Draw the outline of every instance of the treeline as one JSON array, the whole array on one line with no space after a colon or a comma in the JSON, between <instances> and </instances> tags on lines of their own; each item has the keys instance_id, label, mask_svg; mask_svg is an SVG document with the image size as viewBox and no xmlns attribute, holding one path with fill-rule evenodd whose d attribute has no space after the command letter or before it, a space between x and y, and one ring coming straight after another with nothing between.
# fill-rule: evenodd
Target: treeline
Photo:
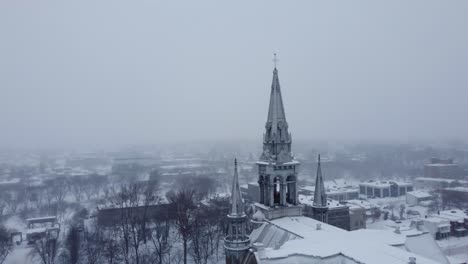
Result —
<instances>
[{"instance_id":1,"label":"treeline","mask_svg":"<svg viewBox=\"0 0 468 264\"><path fill-rule=\"evenodd\" d=\"M82 215L75 216L64 240L55 252L50 252L58 256L51 262L41 262L45 264L61 263L82 264L106 263L110 264L189 263L203 264L219 262L224 256L222 244L226 228L226 218L228 207L228 201L209 200L206 192L200 192L196 185L181 188L167 193L166 198L169 203L165 205L159 204L161 197L154 196L157 189L156 182L150 182L146 185L138 184L124 184L115 190L109 198L113 209L112 215L99 224L96 220L88 220ZM164 210L153 210L160 205ZM37 250L38 255L45 253Z\"/></svg>"}]
</instances>

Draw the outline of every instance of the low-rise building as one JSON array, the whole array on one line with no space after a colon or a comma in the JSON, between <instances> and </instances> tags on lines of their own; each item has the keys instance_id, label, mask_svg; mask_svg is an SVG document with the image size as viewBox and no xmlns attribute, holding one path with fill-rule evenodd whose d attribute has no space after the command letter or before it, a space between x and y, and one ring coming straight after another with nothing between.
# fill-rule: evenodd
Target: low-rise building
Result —
<instances>
[{"instance_id":1,"label":"low-rise building","mask_svg":"<svg viewBox=\"0 0 468 264\"><path fill-rule=\"evenodd\" d=\"M445 188L441 190L442 201L443 201L445 205L452 206L459 208L463 208L468 207L468 187L448 187L450 188Z\"/></svg>"},{"instance_id":2,"label":"low-rise building","mask_svg":"<svg viewBox=\"0 0 468 264\"><path fill-rule=\"evenodd\" d=\"M446 238L450 236L450 226L451 226L449 221L445 219L437 217L431 217L423 219L424 226L427 231L437 240Z\"/></svg>"},{"instance_id":3,"label":"low-rise building","mask_svg":"<svg viewBox=\"0 0 468 264\"><path fill-rule=\"evenodd\" d=\"M460 186L464 187L468 187L468 181L454 179L440 178L418 177L414 179L414 187L417 189L440 189L450 187L456 187Z\"/></svg>"},{"instance_id":4,"label":"low-rise building","mask_svg":"<svg viewBox=\"0 0 468 264\"><path fill-rule=\"evenodd\" d=\"M433 196L429 193L424 191L417 190L415 191L407 192L406 195L406 203L411 206L414 206L419 204L420 202L433 200Z\"/></svg>"},{"instance_id":5,"label":"low-rise building","mask_svg":"<svg viewBox=\"0 0 468 264\"><path fill-rule=\"evenodd\" d=\"M329 224L342 229L350 231L365 228L366 211L364 208L354 205L348 206L347 202L341 202L331 199L327 199L328 203L327 222ZM313 207L313 203L314 197L312 196L299 195L299 199L300 203L304 205L303 211L303 215L312 218L314 217Z\"/></svg>"},{"instance_id":6,"label":"low-rise building","mask_svg":"<svg viewBox=\"0 0 468 264\"><path fill-rule=\"evenodd\" d=\"M333 186L325 185L325 190L327 197L333 200L341 201L345 201L359 198L359 191L358 187L353 187L349 186L343 187L337 186ZM301 187L300 187L298 192L299 194L308 195L314 195L314 191L315 187L313 186L303 186Z\"/></svg>"},{"instance_id":7,"label":"low-rise building","mask_svg":"<svg viewBox=\"0 0 468 264\"><path fill-rule=\"evenodd\" d=\"M366 209L363 207L348 203L347 202L347 206L349 206L350 221L350 231L361 229L365 229L366 227Z\"/></svg>"},{"instance_id":8,"label":"low-rise building","mask_svg":"<svg viewBox=\"0 0 468 264\"><path fill-rule=\"evenodd\" d=\"M446 210L444 211L440 211L437 215L433 216L450 222L450 234L453 236L459 237L463 237L468 235L468 216L464 211L460 210Z\"/></svg>"},{"instance_id":9,"label":"low-rise building","mask_svg":"<svg viewBox=\"0 0 468 264\"><path fill-rule=\"evenodd\" d=\"M368 198L373 197L379 198L392 197L397 197L405 195L407 191L408 192L413 191L413 184L404 182L384 181L367 181L369 182L359 183L359 194L368 197Z\"/></svg>"},{"instance_id":10,"label":"low-rise building","mask_svg":"<svg viewBox=\"0 0 468 264\"><path fill-rule=\"evenodd\" d=\"M442 159L434 158L424 165L424 171L425 177L432 178L440 178L461 179L464 177L464 170L456 163L451 159Z\"/></svg>"}]
</instances>

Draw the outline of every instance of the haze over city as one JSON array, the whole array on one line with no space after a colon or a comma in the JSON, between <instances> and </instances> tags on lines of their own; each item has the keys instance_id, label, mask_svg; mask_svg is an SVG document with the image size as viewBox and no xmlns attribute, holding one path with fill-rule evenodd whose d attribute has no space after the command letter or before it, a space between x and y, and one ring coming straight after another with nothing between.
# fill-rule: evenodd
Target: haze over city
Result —
<instances>
[{"instance_id":1,"label":"haze over city","mask_svg":"<svg viewBox=\"0 0 468 264\"><path fill-rule=\"evenodd\" d=\"M223 2L219 1L99 0L62 1L0 0L0 264L309 264L313 263L380 264L468 264L468 15L468 2L425 0L285 1L271 0Z\"/></svg>"},{"instance_id":2,"label":"haze over city","mask_svg":"<svg viewBox=\"0 0 468 264\"><path fill-rule=\"evenodd\" d=\"M296 139L370 141L467 140L468 130L466 100L468 96L468 35L464 33L468 24L468 3L464 1L363 1L355 2L321 1L265 1L226 3L214 1L16 1L8 0L0 2L0 73L0 125L1 129L0 146L14 148L100 146L204 140L229 140L246 139L259 141L263 132L273 68L273 53L279 54L278 70L289 123Z\"/></svg>"}]
</instances>

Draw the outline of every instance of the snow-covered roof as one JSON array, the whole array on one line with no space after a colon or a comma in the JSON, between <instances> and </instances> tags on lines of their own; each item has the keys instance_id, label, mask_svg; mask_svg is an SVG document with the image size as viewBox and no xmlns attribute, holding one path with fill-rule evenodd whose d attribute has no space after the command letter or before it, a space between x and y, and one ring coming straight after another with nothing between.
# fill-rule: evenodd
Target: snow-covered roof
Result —
<instances>
[{"instance_id":1,"label":"snow-covered roof","mask_svg":"<svg viewBox=\"0 0 468 264\"><path fill-rule=\"evenodd\" d=\"M28 229L26 230L26 234L32 234L41 233L45 233L47 230L47 228L41 227L37 228Z\"/></svg>"},{"instance_id":2,"label":"snow-covered roof","mask_svg":"<svg viewBox=\"0 0 468 264\"><path fill-rule=\"evenodd\" d=\"M415 191L407 192L408 195L411 195L417 198L430 198L433 196L427 192L418 190Z\"/></svg>"},{"instance_id":3,"label":"snow-covered roof","mask_svg":"<svg viewBox=\"0 0 468 264\"><path fill-rule=\"evenodd\" d=\"M412 186L412 183L407 182L391 181L369 181L367 182L363 182L358 185L363 186L365 186L377 188L384 188L389 187L393 184L397 184L399 186Z\"/></svg>"},{"instance_id":4,"label":"snow-covered roof","mask_svg":"<svg viewBox=\"0 0 468 264\"><path fill-rule=\"evenodd\" d=\"M20 183L21 179L17 178L13 178L15 179L12 179L4 181L0 181L0 185L7 185L16 184Z\"/></svg>"},{"instance_id":5,"label":"snow-covered roof","mask_svg":"<svg viewBox=\"0 0 468 264\"><path fill-rule=\"evenodd\" d=\"M468 192L468 187L448 187L450 188L445 188L445 190L448 190L462 192Z\"/></svg>"},{"instance_id":6,"label":"snow-covered roof","mask_svg":"<svg viewBox=\"0 0 468 264\"><path fill-rule=\"evenodd\" d=\"M455 209L453 210L447 210L441 211L439 216L441 217L448 216L454 218L458 218L459 220L468 219L468 215L463 211L461 210Z\"/></svg>"},{"instance_id":7,"label":"snow-covered roof","mask_svg":"<svg viewBox=\"0 0 468 264\"><path fill-rule=\"evenodd\" d=\"M30 218L25 220L28 222L39 222L56 221L57 219L57 217L55 216L46 216L46 217Z\"/></svg>"},{"instance_id":8,"label":"snow-covered roof","mask_svg":"<svg viewBox=\"0 0 468 264\"><path fill-rule=\"evenodd\" d=\"M437 217L429 217L422 220L425 221L437 224L447 224L449 223L447 219L445 219Z\"/></svg>"},{"instance_id":9,"label":"snow-covered roof","mask_svg":"<svg viewBox=\"0 0 468 264\"><path fill-rule=\"evenodd\" d=\"M373 230L355 231L349 232L307 217L299 216L295 217L286 217L275 219L264 224L269 225L277 229L277 231L283 230L284 234L276 236L279 238L288 237L287 233L294 238L283 241L278 241L276 247L266 247L264 257L266 264L270 259L281 258L285 258L299 255L322 259L342 256L351 261L348 263L367 263L371 264L375 263L384 264L407 264L410 257L416 257L418 264L435 264L436 262L406 251L402 249L390 246L404 244L405 235L394 234L390 231L380 230ZM256 234L261 241L252 241L262 243L262 234ZM265 228L268 232L272 228ZM320 228L316 227L320 224Z\"/></svg>"},{"instance_id":10,"label":"snow-covered roof","mask_svg":"<svg viewBox=\"0 0 468 264\"><path fill-rule=\"evenodd\" d=\"M462 184L468 184L468 181L460 180L451 179L441 178L436 178L422 177L418 177L414 179L416 180L414 181L425 181L440 182L444 182L451 183L457 181L461 183Z\"/></svg>"},{"instance_id":11,"label":"snow-covered roof","mask_svg":"<svg viewBox=\"0 0 468 264\"><path fill-rule=\"evenodd\" d=\"M313 206L314 198L314 196L300 195L298 195L299 202L306 205ZM328 208L333 209L331 208L346 207L348 206L345 204L343 204L338 201L331 199L327 199L328 204Z\"/></svg>"}]
</instances>

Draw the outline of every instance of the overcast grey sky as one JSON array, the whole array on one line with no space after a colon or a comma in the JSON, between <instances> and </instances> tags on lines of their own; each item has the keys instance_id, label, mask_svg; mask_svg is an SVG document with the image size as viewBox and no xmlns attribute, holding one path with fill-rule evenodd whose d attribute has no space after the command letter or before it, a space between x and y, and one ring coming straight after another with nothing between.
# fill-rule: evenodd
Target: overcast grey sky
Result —
<instances>
[{"instance_id":1,"label":"overcast grey sky","mask_svg":"<svg viewBox=\"0 0 468 264\"><path fill-rule=\"evenodd\" d=\"M399 0L381 1L136 1L107 0L53 1L1 0L0 5L0 146L18 147L92 146L99 145L157 143L163 141L210 139L261 139L266 119L273 65L272 52L279 53L279 74L287 116L293 138L310 139L393 140L468 139L468 1Z\"/></svg>"}]
</instances>

